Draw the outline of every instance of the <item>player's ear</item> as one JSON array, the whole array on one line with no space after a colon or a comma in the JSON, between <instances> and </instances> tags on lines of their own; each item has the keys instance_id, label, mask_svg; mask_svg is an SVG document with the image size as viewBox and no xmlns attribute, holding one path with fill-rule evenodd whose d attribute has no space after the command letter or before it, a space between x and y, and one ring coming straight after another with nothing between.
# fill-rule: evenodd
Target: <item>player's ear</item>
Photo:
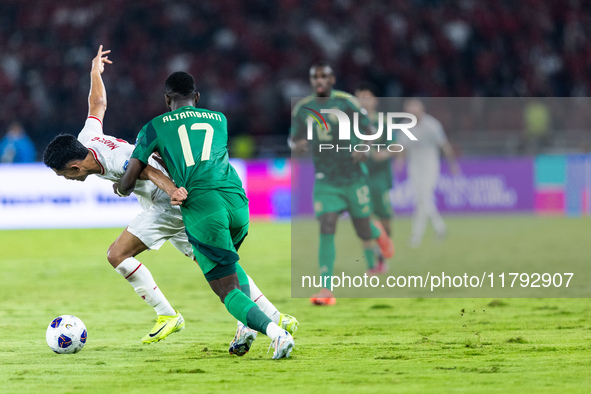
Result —
<instances>
[{"instance_id":1,"label":"player's ear","mask_svg":"<svg viewBox=\"0 0 591 394\"><path fill-rule=\"evenodd\" d=\"M200 93L198 92L196 92L195 97L195 104L197 104L199 102L200 98Z\"/></svg>"},{"instance_id":2,"label":"player's ear","mask_svg":"<svg viewBox=\"0 0 591 394\"><path fill-rule=\"evenodd\" d=\"M165 97L165 101L166 105L169 110L173 110L171 108L171 100L169 96L165 94L164 97Z\"/></svg>"}]
</instances>

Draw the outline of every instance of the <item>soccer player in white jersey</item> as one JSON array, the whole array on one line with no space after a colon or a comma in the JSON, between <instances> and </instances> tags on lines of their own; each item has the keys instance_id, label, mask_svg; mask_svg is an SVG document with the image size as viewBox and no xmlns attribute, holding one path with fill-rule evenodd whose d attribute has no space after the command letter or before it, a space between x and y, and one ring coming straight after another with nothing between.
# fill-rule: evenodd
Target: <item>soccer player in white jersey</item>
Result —
<instances>
[{"instance_id":1,"label":"soccer player in white jersey","mask_svg":"<svg viewBox=\"0 0 591 394\"><path fill-rule=\"evenodd\" d=\"M455 156L440 122L432 116L426 113L423 102L416 98L406 99L404 106L404 111L417 116L417 124L411 130L417 141L410 141L406 135L400 132L400 142L404 148L403 155L398 155L395 166L398 173L406 156L408 164L407 171L408 178L416 199L416 203L412 218L412 225L410 246L415 248L420 246L429 220L431 220L438 239L443 239L446 235L446 226L437 208L435 201L435 190L440 173L440 149L442 150L449 164L452 175L459 174L459 168Z\"/></svg>"},{"instance_id":2,"label":"soccer player in white jersey","mask_svg":"<svg viewBox=\"0 0 591 394\"><path fill-rule=\"evenodd\" d=\"M134 191L143 210L128 226L108 249L107 258L110 264L131 284L138 295L153 307L158 317L157 322L151 332L141 339L145 343L158 342L174 332L182 330L185 325L182 315L172 307L155 282L149 270L134 257L148 249L159 249L168 239L177 250L194 260L191 244L188 240L179 206L173 206L167 192L177 189L165 170L166 169L152 156ZM106 109L106 91L101 77L105 63L112 64L107 55L111 51L102 51L102 45L92 63L89 102L89 114L85 124L77 139L71 135L57 135L44 152L44 163L55 171L57 175L73 180L83 181L92 174L114 182L114 188L124 172L135 146L114 137L103 134L102 122ZM242 274L241 287L268 317L291 333L295 332L299 323L293 316L281 314L261 292L253 281L241 268L236 267ZM257 331L251 330L239 323L237 333L231 344L230 353L242 356L248 351Z\"/></svg>"}]
</instances>

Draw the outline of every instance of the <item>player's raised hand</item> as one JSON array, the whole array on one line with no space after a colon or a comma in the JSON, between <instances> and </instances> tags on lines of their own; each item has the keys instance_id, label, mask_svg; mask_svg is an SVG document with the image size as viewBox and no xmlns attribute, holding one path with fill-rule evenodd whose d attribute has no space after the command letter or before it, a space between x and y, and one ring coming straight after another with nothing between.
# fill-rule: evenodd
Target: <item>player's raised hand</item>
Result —
<instances>
[{"instance_id":1,"label":"player's raised hand","mask_svg":"<svg viewBox=\"0 0 591 394\"><path fill-rule=\"evenodd\" d=\"M181 187L177 189L171 194L171 203L173 206L176 205L182 205L182 202L186 200L188 194L187 190L183 187Z\"/></svg>"},{"instance_id":2,"label":"player's raised hand","mask_svg":"<svg viewBox=\"0 0 591 394\"><path fill-rule=\"evenodd\" d=\"M97 71L102 74L104 70L104 65L105 63L112 64L112 61L108 60L108 56L104 56L112 51L111 50L107 50L103 51L103 47L104 46L100 45L96 56L92 61L92 66L91 71Z\"/></svg>"}]
</instances>

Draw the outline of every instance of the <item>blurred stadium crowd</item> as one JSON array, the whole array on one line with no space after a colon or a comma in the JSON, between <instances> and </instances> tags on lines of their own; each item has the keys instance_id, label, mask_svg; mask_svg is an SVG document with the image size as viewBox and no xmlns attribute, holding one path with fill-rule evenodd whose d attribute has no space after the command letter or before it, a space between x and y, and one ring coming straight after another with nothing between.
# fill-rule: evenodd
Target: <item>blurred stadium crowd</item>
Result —
<instances>
[{"instance_id":1,"label":"blurred stadium crowd","mask_svg":"<svg viewBox=\"0 0 591 394\"><path fill-rule=\"evenodd\" d=\"M338 88L351 92L360 81L370 81L379 87L381 96L588 96L591 90L591 2L580 0L381 0L365 1L343 0L255 0L243 2L233 0L169 1L164 0L79 2L74 0L3 0L0 5L0 87L2 102L0 109L0 137L13 121L21 121L37 148L38 155L53 136L60 132L77 133L83 124L87 110L90 61L100 43L113 51L110 57L114 63L104 74L109 97L105 126L108 133L133 141L138 130L148 120L165 110L162 85L167 75L174 70L188 70L196 76L203 105L227 114L231 136L247 135L254 137L254 151L243 148L244 155L270 156L281 154L290 121L290 99L309 94L307 74L311 61L328 59L336 70ZM451 138L460 130L447 130Z\"/></svg>"}]
</instances>

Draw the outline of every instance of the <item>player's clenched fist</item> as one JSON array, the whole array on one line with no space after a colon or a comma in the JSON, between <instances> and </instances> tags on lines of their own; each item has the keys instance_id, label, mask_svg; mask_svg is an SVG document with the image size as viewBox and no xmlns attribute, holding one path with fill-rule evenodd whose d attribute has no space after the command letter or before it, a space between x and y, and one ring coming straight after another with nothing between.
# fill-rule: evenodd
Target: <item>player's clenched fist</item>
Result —
<instances>
[{"instance_id":1,"label":"player's clenched fist","mask_svg":"<svg viewBox=\"0 0 591 394\"><path fill-rule=\"evenodd\" d=\"M185 201L188 195L187 191L184 187L180 187L173 192L170 197L171 197L171 204L174 205L182 205L182 202Z\"/></svg>"}]
</instances>

